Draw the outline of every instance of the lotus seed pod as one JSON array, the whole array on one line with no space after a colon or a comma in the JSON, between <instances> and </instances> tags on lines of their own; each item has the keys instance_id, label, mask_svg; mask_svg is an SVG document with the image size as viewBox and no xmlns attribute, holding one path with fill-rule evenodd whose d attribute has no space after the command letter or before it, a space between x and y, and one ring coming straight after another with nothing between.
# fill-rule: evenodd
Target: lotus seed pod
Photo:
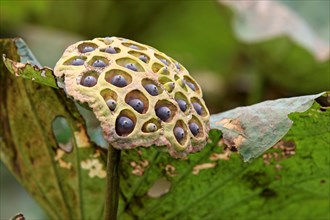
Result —
<instances>
[{"instance_id":1,"label":"lotus seed pod","mask_svg":"<svg viewBox=\"0 0 330 220\"><path fill-rule=\"evenodd\" d=\"M207 142L209 127L209 113L202 97L202 91L197 82L192 78L184 67L172 58L152 47L126 39L114 37L108 37L78 42L68 47L54 68L54 72L59 82L62 82L65 92L79 103L87 103L99 121L106 140L114 147L118 149L130 149L140 146L145 147L154 146L159 147L166 146L170 154L174 157L184 157L193 152L201 150Z\"/></svg>"}]
</instances>

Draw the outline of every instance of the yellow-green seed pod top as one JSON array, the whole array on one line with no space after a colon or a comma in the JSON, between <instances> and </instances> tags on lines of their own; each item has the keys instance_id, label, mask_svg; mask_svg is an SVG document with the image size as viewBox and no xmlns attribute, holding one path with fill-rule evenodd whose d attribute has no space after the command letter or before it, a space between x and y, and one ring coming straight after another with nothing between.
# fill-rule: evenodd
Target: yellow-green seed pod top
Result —
<instances>
[{"instance_id":1,"label":"yellow-green seed pod top","mask_svg":"<svg viewBox=\"0 0 330 220\"><path fill-rule=\"evenodd\" d=\"M204 147L207 140L209 128L209 113L202 98L202 92L200 87L183 66L168 56L149 46L125 39L114 37L105 37L76 43L68 47L56 65L54 71L59 83L73 99L82 103L87 103L94 112L103 130L105 139L114 147L118 149L128 149L140 146L148 147L152 145L159 146L166 146L170 154L175 157L183 157L192 152L198 151Z\"/></svg>"}]
</instances>

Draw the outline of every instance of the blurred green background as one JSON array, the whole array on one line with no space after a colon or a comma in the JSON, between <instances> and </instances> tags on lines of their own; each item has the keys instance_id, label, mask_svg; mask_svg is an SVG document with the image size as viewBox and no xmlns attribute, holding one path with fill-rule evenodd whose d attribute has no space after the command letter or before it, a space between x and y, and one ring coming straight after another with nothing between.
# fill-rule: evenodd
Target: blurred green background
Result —
<instances>
[{"instance_id":1,"label":"blurred green background","mask_svg":"<svg viewBox=\"0 0 330 220\"><path fill-rule=\"evenodd\" d=\"M329 58L329 32L330 8L329 1L318 0L310 1L229 1L225 2L219 1L123 1L119 0L107 1L30 1L0 0L0 32L1 38L22 36L42 65L53 67L67 46L80 40L109 36L120 36L153 46L182 63L200 84L204 92L204 97L211 113L221 112L239 106L253 104L265 100L316 93L330 89ZM0 219L7 219L19 211L24 213L30 219L45 219L44 214L1 164Z\"/></svg>"}]
</instances>

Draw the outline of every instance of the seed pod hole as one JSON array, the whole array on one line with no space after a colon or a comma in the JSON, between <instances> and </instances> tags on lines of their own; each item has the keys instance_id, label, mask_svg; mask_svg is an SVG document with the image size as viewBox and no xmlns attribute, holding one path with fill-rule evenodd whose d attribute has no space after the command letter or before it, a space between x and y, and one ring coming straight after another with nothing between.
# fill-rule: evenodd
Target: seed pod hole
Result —
<instances>
[{"instance_id":1,"label":"seed pod hole","mask_svg":"<svg viewBox=\"0 0 330 220\"><path fill-rule=\"evenodd\" d=\"M115 69L106 72L105 76L105 80L109 83L117 87L119 87L121 88L126 86L132 82L132 77L127 73L121 70Z\"/></svg>"},{"instance_id":2,"label":"seed pod hole","mask_svg":"<svg viewBox=\"0 0 330 220\"><path fill-rule=\"evenodd\" d=\"M182 120L178 120L173 130L173 133L177 141L182 145L186 144L185 143L188 139L187 131L187 127L183 121Z\"/></svg>"},{"instance_id":3,"label":"seed pod hole","mask_svg":"<svg viewBox=\"0 0 330 220\"><path fill-rule=\"evenodd\" d=\"M134 51L128 51L129 54L134 56L136 57L144 63L149 63L150 57L145 54L140 52Z\"/></svg>"},{"instance_id":4,"label":"seed pod hole","mask_svg":"<svg viewBox=\"0 0 330 220\"><path fill-rule=\"evenodd\" d=\"M64 65L68 65L79 66L83 65L85 61L87 58L84 56L76 56L74 57L73 57L69 59L64 62Z\"/></svg>"},{"instance_id":5,"label":"seed pod hole","mask_svg":"<svg viewBox=\"0 0 330 220\"><path fill-rule=\"evenodd\" d=\"M175 83L169 78L165 76L160 76L158 79L158 80L163 86L166 91L171 92L172 92L175 87Z\"/></svg>"},{"instance_id":6,"label":"seed pod hole","mask_svg":"<svg viewBox=\"0 0 330 220\"><path fill-rule=\"evenodd\" d=\"M145 72L144 68L136 61L130 58L124 58L126 57L118 59L117 58L116 63L119 65L127 69L137 72Z\"/></svg>"},{"instance_id":7,"label":"seed pod hole","mask_svg":"<svg viewBox=\"0 0 330 220\"><path fill-rule=\"evenodd\" d=\"M188 76L184 76L184 80L187 86L192 90L198 93L200 93L200 89L196 82L191 78Z\"/></svg>"},{"instance_id":8,"label":"seed pod hole","mask_svg":"<svg viewBox=\"0 0 330 220\"><path fill-rule=\"evenodd\" d=\"M115 126L116 133L120 136L128 136L134 130L136 123L136 117L133 113L128 110L123 110L119 115L116 120Z\"/></svg>"},{"instance_id":9,"label":"seed pod hole","mask_svg":"<svg viewBox=\"0 0 330 220\"><path fill-rule=\"evenodd\" d=\"M103 98L106 104L111 111L114 111L116 109L117 103L117 94L113 91L109 89L105 89L101 91L101 95Z\"/></svg>"},{"instance_id":10,"label":"seed pod hole","mask_svg":"<svg viewBox=\"0 0 330 220\"><path fill-rule=\"evenodd\" d=\"M143 79L142 81L142 85L149 94L153 96L156 96L162 93L162 89L158 86L157 87L157 82L156 84L153 80L147 79Z\"/></svg>"},{"instance_id":11,"label":"seed pod hole","mask_svg":"<svg viewBox=\"0 0 330 220\"><path fill-rule=\"evenodd\" d=\"M86 87L92 87L96 85L98 80L98 76L99 76L97 72L93 71L88 71L84 73L80 79L80 81L78 77L79 84Z\"/></svg>"},{"instance_id":12,"label":"seed pod hole","mask_svg":"<svg viewBox=\"0 0 330 220\"><path fill-rule=\"evenodd\" d=\"M87 63L91 66L95 67L102 68L106 67L109 63L109 62L106 58L99 56L95 56Z\"/></svg>"},{"instance_id":13,"label":"seed pod hole","mask_svg":"<svg viewBox=\"0 0 330 220\"><path fill-rule=\"evenodd\" d=\"M154 63L152 66L152 70L154 73L158 73L160 69L164 67L163 65L158 63Z\"/></svg>"},{"instance_id":14,"label":"seed pod hole","mask_svg":"<svg viewBox=\"0 0 330 220\"><path fill-rule=\"evenodd\" d=\"M146 50L146 48L140 45L135 44L131 43L130 43L125 42L121 44L132 49L137 50Z\"/></svg>"},{"instance_id":15,"label":"seed pod hole","mask_svg":"<svg viewBox=\"0 0 330 220\"><path fill-rule=\"evenodd\" d=\"M125 102L129 105L136 111L141 114L142 114L148 111L149 106L149 102L145 95L140 91L138 90L133 90L127 94L125 98Z\"/></svg>"},{"instance_id":16,"label":"seed pod hole","mask_svg":"<svg viewBox=\"0 0 330 220\"><path fill-rule=\"evenodd\" d=\"M170 73L168 67L163 67L156 73L160 74L165 75L170 75Z\"/></svg>"},{"instance_id":17,"label":"seed pod hole","mask_svg":"<svg viewBox=\"0 0 330 220\"><path fill-rule=\"evenodd\" d=\"M161 127L158 119L153 119L155 118L151 119L144 123L142 127L142 131L146 133L151 133L156 131L160 129L160 127Z\"/></svg>"},{"instance_id":18,"label":"seed pod hole","mask_svg":"<svg viewBox=\"0 0 330 220\"><path fill-rule=\"evenodd\" d=\"M86 53L94 51L97 47L97 45L93 43L88 42L84 42L84 43L78 45L78 51L81 53Z\"/></svg>"},{"instance_id":19,"label":"seed pod hole","mask_svg":"<svg viewBox=\"0 0 330 220\"><path fill-rule=\"evenodd\" d=\"M116 54L121 52L120 48L116 47L109 46L107 47L99 50L102 52L108 53L111 54Z\"/></svg>"},{"instance_id":20,"label":"seed pod hole","mask_svg":"<svg viewBox=\"0 0 330 220\"><path fill-rule=\"evenodd\" d=\"M169 122L172 120L175 115L177 111L177 107L174 104L167 100L159 100L156 104L155 106L155 110L157 117L161 119L161 120L165 122Z\"/></svg>"},{"instance_id":21,"label":"seed pod hole","mask_svg":"<svg viewBox=\"0 0 330 220\"><path fill-rule=\"evenodd\" d=\"M178 62L174 62L174 63L176 67L176 69L180 71L181 70L181 66Z\"/></svg>"},{"instance_id":22,"label":"seed pod hole","mask_svg":"<svg viewBox=\"0 0 330 220\"><path fill-rule=\"evenodd\" d=\"M188 125L189 129L193 136L197 137L198 138L203 136L203 128L202 124L194 114L192 118L189 122Z\"/></svg>"},{"instance_id":23,"label":"seed pod hole","mask_svg":"<svg viewBox=\"0 0 330 220\"><path fill-rule=\"evenodd\" d=\"M188 100L184 94L180 92L177 92L175 95L175 99L177 102L182 112L186 112L189 107Z\"/></svg>"},{"instance_id":24,"label":"seed pod hole","mask_svg":"<svg viewBox=\"0 0 330 220\"><path fill-rule=\"evenodd\" d=\"M169 60L162 56L158 54L155 54L155 56L158 60L164 64L164 65L169 66L171 62Z\"/></svg>"},{"instance_id":25,"label":"seed pod hole","mask_svg":"<svg viewBox=\"0 0 330 220\"><path fill-rule=\"evenodd\" d=\"M194 97L192 98L191 99L191 103L194 109L198 115L204 116L208 115L208 113L205 107L198 98Z\"/></svg>"}]
</instances>

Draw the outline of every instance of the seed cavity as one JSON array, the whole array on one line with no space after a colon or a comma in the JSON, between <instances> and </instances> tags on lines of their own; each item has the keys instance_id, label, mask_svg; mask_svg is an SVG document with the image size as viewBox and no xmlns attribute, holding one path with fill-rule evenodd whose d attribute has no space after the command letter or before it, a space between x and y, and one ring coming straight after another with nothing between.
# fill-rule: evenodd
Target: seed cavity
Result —
<instances>
[{"instance_id":1,"label":"seed cavity","mask_svg":"<svg viewBox=\"0 0 330 220\"><path fill-rule=\"evenodd\" d=\"M110 46L100 51L105 52L111 54L115 54L120 53L121 50L117 47L114 47Z\"/></svg>"},{"instance_id":2,"label":"seed cavity","mask_svg":"<svg viewBox=\"0 0 330 220\"><path fill-rule=\"evenodd\" d=\"M141 55L140 54L139 59L145 63L149 62L148 61L148 60L147 56L143 55Z\"/></svg>"},{"instance_id":3,"label":"seed cavity","mask_svg":"<svg viewBox=\"0 0 330 220\"><path fill-rule=\"evenodd\" d=\"M107 72L106 72L105 76L105 80L111 84L113 85L121 88L126 86L132 82L132 77L127 73L121 70L114 69Z\"/></svg>"},{"instance_id":4,"label":"seed cavity","mask_svg":"<svg viewBox=\"0 0 330 220\"><path fill-rule=\"evenodd\" d=\"M129 118L125 116L119 116L116 122L116 130L117 134L121 136L125 136L129 134L133 131L134 127L134 125L133 121Z\"/></svg>"},{"instance_id":5,"label":"seed cavity","mask_svg":"<svg viewBox=\"0 0 330 220\"><path fill-rule=\"evenodd\" d=\"M180 127L176 127L174 130L174 134L176 139L177 139L178 142L180 142L184 139L185 135L184 129Z\"/></svg>"},{"instance_id":6,"label":"seed cavity","mask_svg":"<svg viewBox=\"0 0 330 220\"><path fill-rule=\"evenodd\" d=\"M182 112L185 112L187 109L187 102L181 99L177 100L176 100Z\"/></svg>"},{"instance_id":7,"label":"seed cavity","mask_svg":"<svg viewBox=\"0 0 330 220\"><path fill-rule=\"evenodd\" d=\"M153 96L157 96L159 94L157 86L156 86L153 84L146 84L144 87L149 94Z\"/></svg>"},{"instance_id":8,"label":"seed cavity","mask_svg":"<svg viewBox=\"0 0 330 220\"><path fill-rule=\"evenodd\" d=\"M106 103L106 104L111 111L114 111L116 109L117 103L117 97L118 97L116 93L113 91L109 89L105 89L100 92L102 93L100 93Z\"/></svg>"},{"instance_id":9,"label":"seed cavity","mask_svg":"<svg viewBox=\"0 0 330 220\"><path fill-rule=\"evenodd\" d=\"M125 58L120 58L116 60L116 63L121 66L130 70L137 72L145 72L144 68L135 60L130 58L124 57Z\"/></svg>"},{"instance_id":10,"label":"seed cavity","mask_svg":"<svg viewBox=\"0 0 330 220\"><path fill-rule=\"evenodd\" d=\"M135 44L131 43L124 42L123 44L122 42L123 45L132 49L137 50L146 50L146 48L140 45Z\"/></svg>"},{"instance_id":11,"label":"seed cavity","mask_svg":"<svg viewBox=\"0 0 330 220\"><path fill-rule=\"evenodd\" d=\"M162 121L167 122L171 121L177 111L177 107L174 104L167 100L160 100L156 103L155 107L155 111L158 118L159 117Z\"/></svg>"},{"instance_id":12,"label":"seed cavity","mask_svg":"<svg viewBox=\"0 0 330 220\"><path fill-rule=\"evenodd\" d=\"M78 46L78 51L81 53L86 53L94 51L97 47L97 45L93 43L86 42L84 43L83 43L79 45Z\"/></svg>"},{"instance_id":13,"label":"seed cavity","mask_svg":"<svg viewBox=\"0 0 330 220\"><path fill-rule=\"evenodd\" d=\"M168 107L164 106L161 107L156 109L156 114L161 120L166 122L171 116L171 111Z\"/></svg>"},{"instance_id":14,"label":"seed cavity","mask_svg":"<svg viewBox=\"0 0 330 220\"><path fill-rule=\"evenodd\" d=\"M189 128L193 135L196 136L198 135L200 127L199 129L199 127L196 123L192 122L189 124Z\"/></svg>"},{"instance_id":15,"label":"seed cavity","mask_svg":"<svg viewBox=\"0 0 330 220\"><path fill-rule=\"evenodd\" d=\"M110 99L107 100L106 103L110 110L113 111L114 111L117 105L117 102L114 100L110 98Z\"/></svg>"},{"instance_id":16,"label":"seed cavity","mask_svg":"<svg viewBox=\"0 0 330 220\"><path fill-rule=\"evenodd\" d=\"M142 127L142 131L146 133L151 133L156 131L161 127L159 121L159 119L158 119L152 118L154 119L151 119L144 123Z\"/></svg>"},{"instance_id":17,"label":"seed cavity","mask_svg":"<svg viewBox=\"0 0 330 220\"><path fill-rule=\"evenodd\" d=\"M93 71L89 71L84 73L80 80L80 85L87 87L92 87L96 85L98 80L98 73Z\"/></svg>"},{"instance_id":18,"label":"seed cavity","mask_svg":"<svg viewBox=\"0 0 330 220\"><path fill-rule=\"evenodd\" d=\"M79 58L75 58L72 62L72 65L77 66L83 65L84 64L84 60Z\"/></svg>"},{"instance_id":19,"label":"seed cavity","mask_svg":"<svg viewBox=\"0 0 330 220\"><path fill-rule=\"evenodd\" d=\"M130 134L134 129L136 122L136 117L131 111L124 109L119 115L116 120L116 129L115 127L116 133L120 136L126 136Z\"/></svg>"},{"instance_id":20,"label":"seed cavity","mask_svg":"<svg viewBox=\"0 0 330 220\"><path fill-rule=\"evenodd\" d=\"M125 102L129 105L136 111L141 114L147 112L149 106L149 102L147 98L141 91L137 90L133 90L127 94L125 98Z\"/></svg>"},{"instance_id":21,"label":"seed cavity","mask_svg":"<svg viewBox=\"0 0 330 220\"><path fill-rule=\"evenodd\" d=\"M100 60L95 60L92 65L92 66L97 67L103 68L107 65L104 61Z\"/></svg>"},{"instance_id":22,"label":"seed cavity","mask_svg":"<svg viewBox=\"0 0 330 220\"><path fill-rule=\"evenodd\" d=\"M131 63L127 63L129 64L125 64L125 66L126 68L136 72L137 71L138 71L137 67L133 64Z\"/></svg>"}]
</instances>

